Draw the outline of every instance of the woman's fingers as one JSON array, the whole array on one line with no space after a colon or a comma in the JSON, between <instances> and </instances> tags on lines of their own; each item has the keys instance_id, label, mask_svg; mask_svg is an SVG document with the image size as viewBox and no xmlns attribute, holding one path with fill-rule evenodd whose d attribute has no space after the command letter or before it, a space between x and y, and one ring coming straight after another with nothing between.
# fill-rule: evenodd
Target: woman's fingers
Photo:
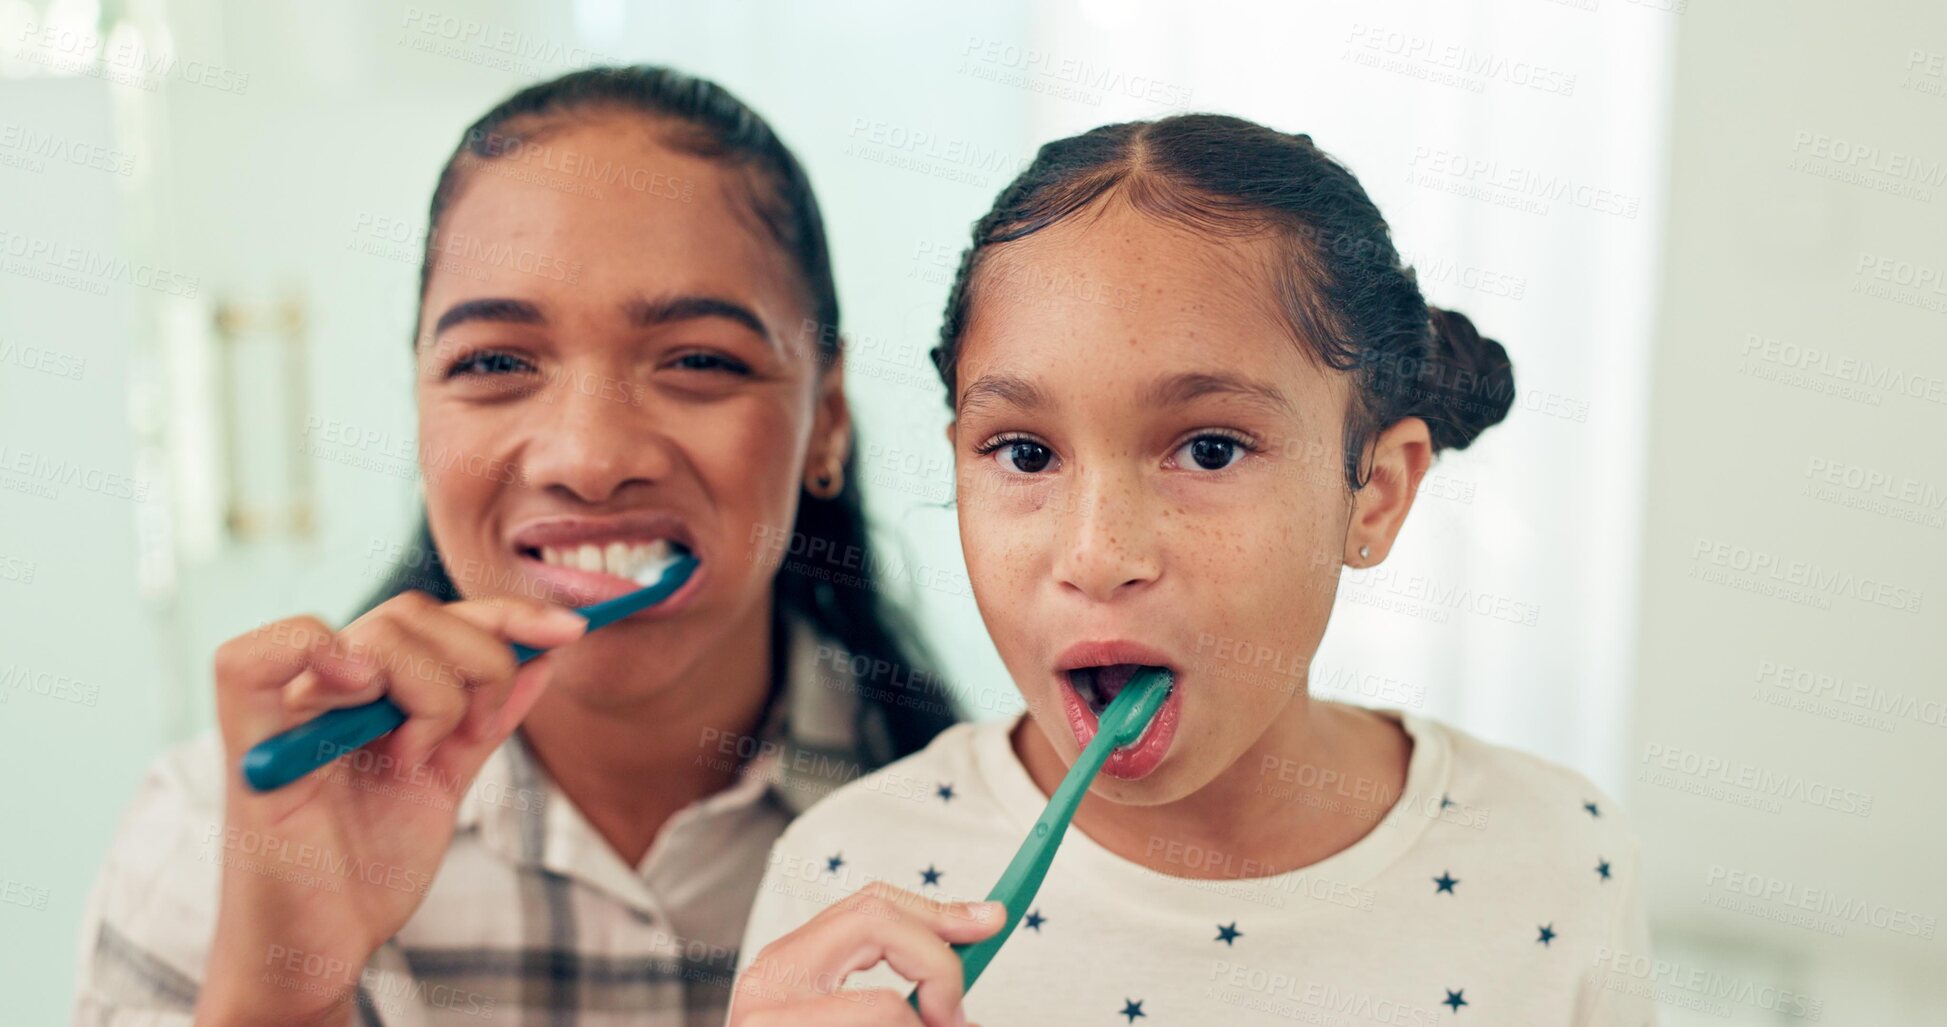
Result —
<instances>
[{"instance_id":1,"label":"woman's fingers","mask_svg":"<svg viewBox=\"0 0 1947 1027\"><path fill-rule=\"evenodd\" d=\"M317 638L308 651L308 666L285 690L285 707L295 720L329 709L366 704L384 695L406 712L408 719L383 745L405 765L416 766L449 737L464 744L489 738L520 678L511 642L547 649L572 642L586 631L586 621L571 610L523 600L489 600L442 603L421 592L408 592L385 602L336 634ZM530 707L544 675L531 675L522 701Z\"/></svg>"},{"instance_id":2,"label":"woman's fingers","mask_svg":"<svg viewBox=\"0 0 1947 1027\"><path fill-rule=\"evenodd\" d=\"M514 642L545 651L571 643L585 633L588 621L570 609L524 600L495 598L454 603L445 610L475 627L482 637L491 638L506 662L496 667L505 671L483 687L458 734L469 741L490 741L496 745L524 718L545 681L545 672L526 673L517 665L509 645ZM508 710L517 690L526 705Z\"/></svg>"},{"instance_id":3,"label":"woman's fingers","mask_svg":"<svg viewBox=\"0 0 1947 1027\"><path fill-rule=\"evenodd\" d=\"M213 660L219 722L227 745L237 750L288 726L292 719L285 711L282 695L290 683L308 672L313 650L329 644L334 631L315 616L298 616L272 622L226 641L217 650Z\"/></svg>"}]
</instances>

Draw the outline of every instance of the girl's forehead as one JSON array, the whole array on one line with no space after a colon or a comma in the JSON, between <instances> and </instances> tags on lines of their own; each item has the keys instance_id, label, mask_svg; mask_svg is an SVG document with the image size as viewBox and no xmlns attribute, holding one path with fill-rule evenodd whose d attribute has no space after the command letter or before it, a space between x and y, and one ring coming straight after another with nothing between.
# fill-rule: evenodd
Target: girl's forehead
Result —
<instances>
[{"instance_id":1,"label":"girl's forehead","mask_svg":"<svg viewBox=\"0 0 1947 1027\"><path fill-rule=\"evenodd\" d=\"M1283 306L1290 252L1286 243L1269 234L1223 234L1136 210L1129 203L1111 200L1099 209L1087 209L1018 240L992 246L983 255L973 286L969 336L984 331L1004 337L1016 329L1031 335L1155 337L1192 336L1211 342L1272 332L1290 336Z\"/></svg>"}]
</instances>

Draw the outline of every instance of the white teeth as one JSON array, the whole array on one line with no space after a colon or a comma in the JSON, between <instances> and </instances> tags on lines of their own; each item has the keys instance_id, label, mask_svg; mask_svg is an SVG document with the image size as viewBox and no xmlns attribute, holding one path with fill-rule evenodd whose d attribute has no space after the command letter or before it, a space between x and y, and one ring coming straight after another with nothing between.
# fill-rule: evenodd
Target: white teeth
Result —
<instances>
[{"instance_id":1,"label":"white teeth","mask_svg":"<svg viewBox=\"0 0 1947 1027\"><path fill-rule=\"evenodd\" d=\"M608 574L633 580L647 568L667 562L671 552L669 540L660 539L642 543L617 540L599 545L591 543L564 547L542 546L539 551L540 558L545 564Z\"/></svg>"}]
</instances>

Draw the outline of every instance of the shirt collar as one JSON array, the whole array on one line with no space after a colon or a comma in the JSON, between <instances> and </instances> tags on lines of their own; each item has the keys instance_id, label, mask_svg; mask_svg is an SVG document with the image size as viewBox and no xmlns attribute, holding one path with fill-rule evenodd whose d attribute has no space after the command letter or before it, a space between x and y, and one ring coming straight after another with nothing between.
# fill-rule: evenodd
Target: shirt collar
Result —
<instances>
[{"instance_id":1,"label":"shirt collar","mask_svg":"<svg viewBox=\"0 0 1947 1027\"><path fill-rule=\"evenodd\" d=\"M782 670L784 687L768 709L751 754L730 786L687 807L685 813L702 816L733 812L769 798L794 816L836 788L878 765L869 739L862 738L861 695L857 659L799 617L787 616ZM456 810L456 833L478 830L486 846L521 865L545 865L552 834L595 834L564 794L560 793L517 731L490 756ZM599 836L575 840L575 848L586 842L606 847Z\"/></svg>"}]
</instances>

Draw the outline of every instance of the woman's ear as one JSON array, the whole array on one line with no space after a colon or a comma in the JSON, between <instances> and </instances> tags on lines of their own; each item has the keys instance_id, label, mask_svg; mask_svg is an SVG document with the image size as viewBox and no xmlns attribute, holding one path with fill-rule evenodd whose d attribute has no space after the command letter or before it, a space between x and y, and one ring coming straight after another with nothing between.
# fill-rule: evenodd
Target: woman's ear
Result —
<instances>
[{"instance_id":1,"label":"woman's ear","mask_svg":"<svg viewBox=\"0 0 1947 1027\"><path fill-rule=\"evenodd\" d=\"M843 348L842 344L830 359L828 364L819 368L814 387L817 391L815 416L808 460L810 467L817 468L821 461L842 460L849 449L851 426L849 408L843 390Z\"/></svg>"},{"instance_id":2,"label":"woman's ear","mask_svg":"<svg viewBox=\"0 0 1947 1027\"><path fill-rule=\"evenodd\" d=\"M1414 501L1418 486L1430 466L1433 452L1428 427L1419 417L1404 418L1380 432L1372 445L1367 485L1353 494L1353 510L1347 532L1344 562L1352 567L1369 567L1385 559Z\"/></svg>"}]
</instances>

